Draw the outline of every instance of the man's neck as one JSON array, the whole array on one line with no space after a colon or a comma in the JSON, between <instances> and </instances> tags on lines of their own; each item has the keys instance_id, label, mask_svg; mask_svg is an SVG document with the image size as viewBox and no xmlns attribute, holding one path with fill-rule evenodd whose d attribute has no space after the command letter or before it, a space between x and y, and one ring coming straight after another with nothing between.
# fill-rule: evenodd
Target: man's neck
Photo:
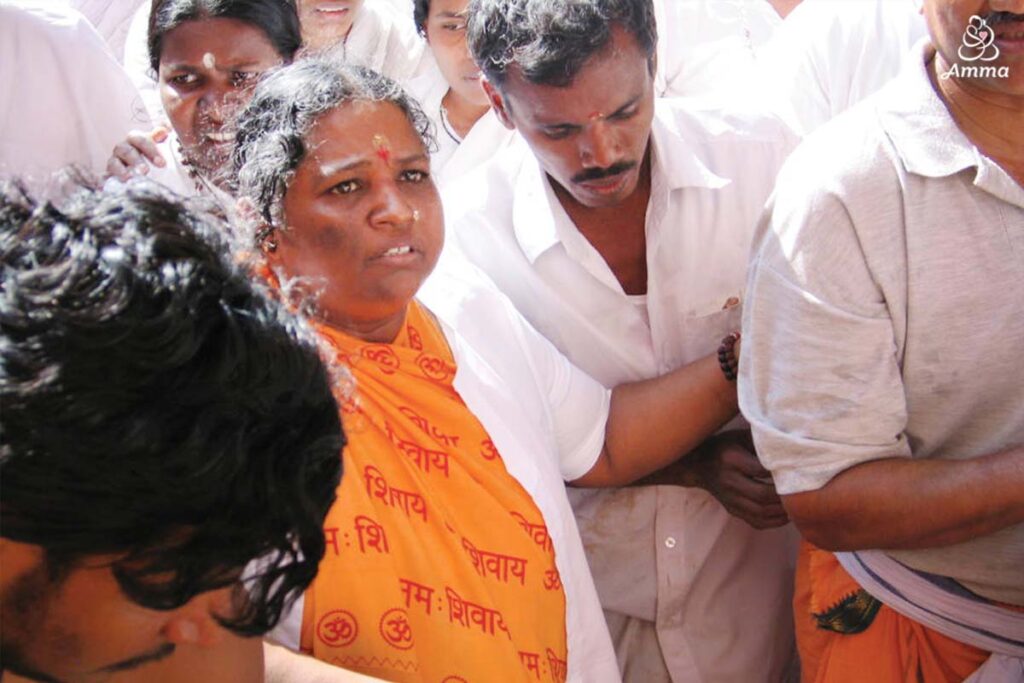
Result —
<instances>
[{"instance_id":1,"label":"man's neck","mask_svg":"<svg viewBox=\"0 0 1024 683\"><path fill-rule=\"evenodd\" d=\"M780 17L784 19L800 4L802 0L767 0L772 7Z\"/></svg>"},{"instance_id":2,"label":"man's neck","mask_svg":"<svg viewBox=\"0 0 1024 683\"><path fill-rule=\"evenodd\" d=\"M460 138L465 138L475 124L490 108L489 104L477 105L458 96L453 89L449 89L443 98L441 106L444 107L446 118Z\"/></svg>"},{"instance_id":3,"label":"man's neck","mask_svg":"<svg viewBox=\"0 0 1024 683\"><path fill-rule=\"evenodd\" d=\"M942 79L937 74L949 72L949 66L938 53L932 62L929 74L933 87L945 104L958 127L973 144L986 156L993 160L1013 177L1024 188L1024 126L1019 124L1024 118L1024 97L995 92L982 88L968 80L953 77Z\"/></svg>"},{"instance_id":4,"label":"man's neck","mask_svg":"<svg viewBox=\"0 0 1024 683\"><path fill-rule=\"evenodd\" d=\"M643 161L637 186L631 195L615 206L596 208L588 207L576 201L571 194L554 181L550 181L560 203L578 230L598 252L612 271L627 294L645 294L647 287L646 251L646 216L651 190L651 155L649 150Z\"/></svg>"}]
</instances>

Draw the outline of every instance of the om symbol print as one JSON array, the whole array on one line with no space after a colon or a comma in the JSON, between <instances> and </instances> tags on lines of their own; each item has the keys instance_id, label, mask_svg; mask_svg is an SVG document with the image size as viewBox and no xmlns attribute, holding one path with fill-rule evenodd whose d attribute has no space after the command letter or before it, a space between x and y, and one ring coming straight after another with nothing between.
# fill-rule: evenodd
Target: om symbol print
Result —
<instances>
[{"instance_id":1,"label":"om symbol print","mask_svg":"<svg viewBox=\"0 0 1024 683\"><path fill-rule=\"evenodd\" d=\"M986 20L976 15L972 15L963 37L963 43L957 52L960 59L966 62L982 61L986 62L993 61L999 57L1000 53L998 46L994 45L995 33L988 25Z\"/></svg>"}]
</instances>

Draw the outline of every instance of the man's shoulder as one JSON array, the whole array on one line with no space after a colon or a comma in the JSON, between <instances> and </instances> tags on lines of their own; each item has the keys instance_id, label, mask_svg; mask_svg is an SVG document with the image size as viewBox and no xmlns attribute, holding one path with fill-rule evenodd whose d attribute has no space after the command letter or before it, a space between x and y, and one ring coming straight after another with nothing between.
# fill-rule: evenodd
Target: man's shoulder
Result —
<instances>
[{"instance_id":1,"label":"man's shoulder","mask_svg":"<svg viewBox=\"0 0 1024 683\"><path fill-rule=\"evenodd\" d=\"M880 107L884 107L884 100L876 95L862 102L831 120L806 137L791 154L780 171L776 192L785 194L828 193L849 202L872 198L891 189L898 182L899 158L881 122Z\"/></svg>"},{"instance_id":2,"label":"man's shoulder","mask_svg":"<svg viewBox=\"0 0 1024 683\"><path fill-rule=\"evenodd\" d=\"M659 101L656 111L654 140L657 145L670 150L664 153L670 161L678 154L695 156L711 171L728 179L741 176L753 182L759 172L766 185L765 192L770 191L775 175L785 159L798 144L799 138L779 117L767 111L720 98L672 98Z\"/></svg>"},{"instance_id":3,"label":"man's shoulder","mask_svg":"<svg viewBox=\"0 0 1024 683\"><path fill-rule=\"evenodd\" d=\"M734 99L714 97L696 97L692 98L663 98L656 102L656 124L669 134L692 143L711 145L716 144L766 144L792 147L796 141L795 133L778 116L764 108L746 105Z\"/></svg>"}]
</instances>

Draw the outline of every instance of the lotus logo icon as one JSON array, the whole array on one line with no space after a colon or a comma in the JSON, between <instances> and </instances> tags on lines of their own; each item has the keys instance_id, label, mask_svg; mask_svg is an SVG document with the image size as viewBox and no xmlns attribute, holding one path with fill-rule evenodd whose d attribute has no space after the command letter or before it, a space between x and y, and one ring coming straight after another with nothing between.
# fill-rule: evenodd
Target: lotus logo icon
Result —
<instances>
[{"instance_id":1,"label":"lotus logo icon","mask_svg":"<svg viewBox=\"0 0 1024 683\"><path fill-rule=\"evenodd\" d=\"M978 16L972 16L963 36L963 43L958 51L958 55L962 61L969 62L979 61L990 62L998 58L1000 54L999 48L995 44L995 34L984 19Z\"/></svg>"},{"instance_id":2,"label":"lotus logo icon","mask_svg":"<svg viewBox=\"0 0 1024 683\"><path fill-rule=\"evenodd\" d=\"M944 80L954 77L959 78L1009 78L1009 67L1005 65L1001 66L974 64L992 62L1000 57L1000 51L995 42L995 33L984 18L973 14L970 18L957 54L959 62L953 64L948 71L940 74L940 78Z\"/></svg>"}]
</instances>

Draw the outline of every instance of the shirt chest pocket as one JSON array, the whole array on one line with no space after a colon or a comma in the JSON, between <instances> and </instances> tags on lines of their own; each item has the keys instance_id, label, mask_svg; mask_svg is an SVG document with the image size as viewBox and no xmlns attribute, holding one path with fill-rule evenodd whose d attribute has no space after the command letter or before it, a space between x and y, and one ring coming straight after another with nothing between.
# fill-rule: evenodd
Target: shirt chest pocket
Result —
<instances>
[{"instance_id":1,"label":"shirt chest pocket","mask_svg":"<svg viewBox=\"0 0 1024 683\"><path fill-rule=\"evenodd\" d=\"M657 345L659 372L664 373L716 352L722 340L726 335L740 330L742 309L739 293L723 298L721 303L716 309L694 315L676 316L665 315L663 320L652 319L652 331L658 341Z\"/></svg>"}]
</instances>

